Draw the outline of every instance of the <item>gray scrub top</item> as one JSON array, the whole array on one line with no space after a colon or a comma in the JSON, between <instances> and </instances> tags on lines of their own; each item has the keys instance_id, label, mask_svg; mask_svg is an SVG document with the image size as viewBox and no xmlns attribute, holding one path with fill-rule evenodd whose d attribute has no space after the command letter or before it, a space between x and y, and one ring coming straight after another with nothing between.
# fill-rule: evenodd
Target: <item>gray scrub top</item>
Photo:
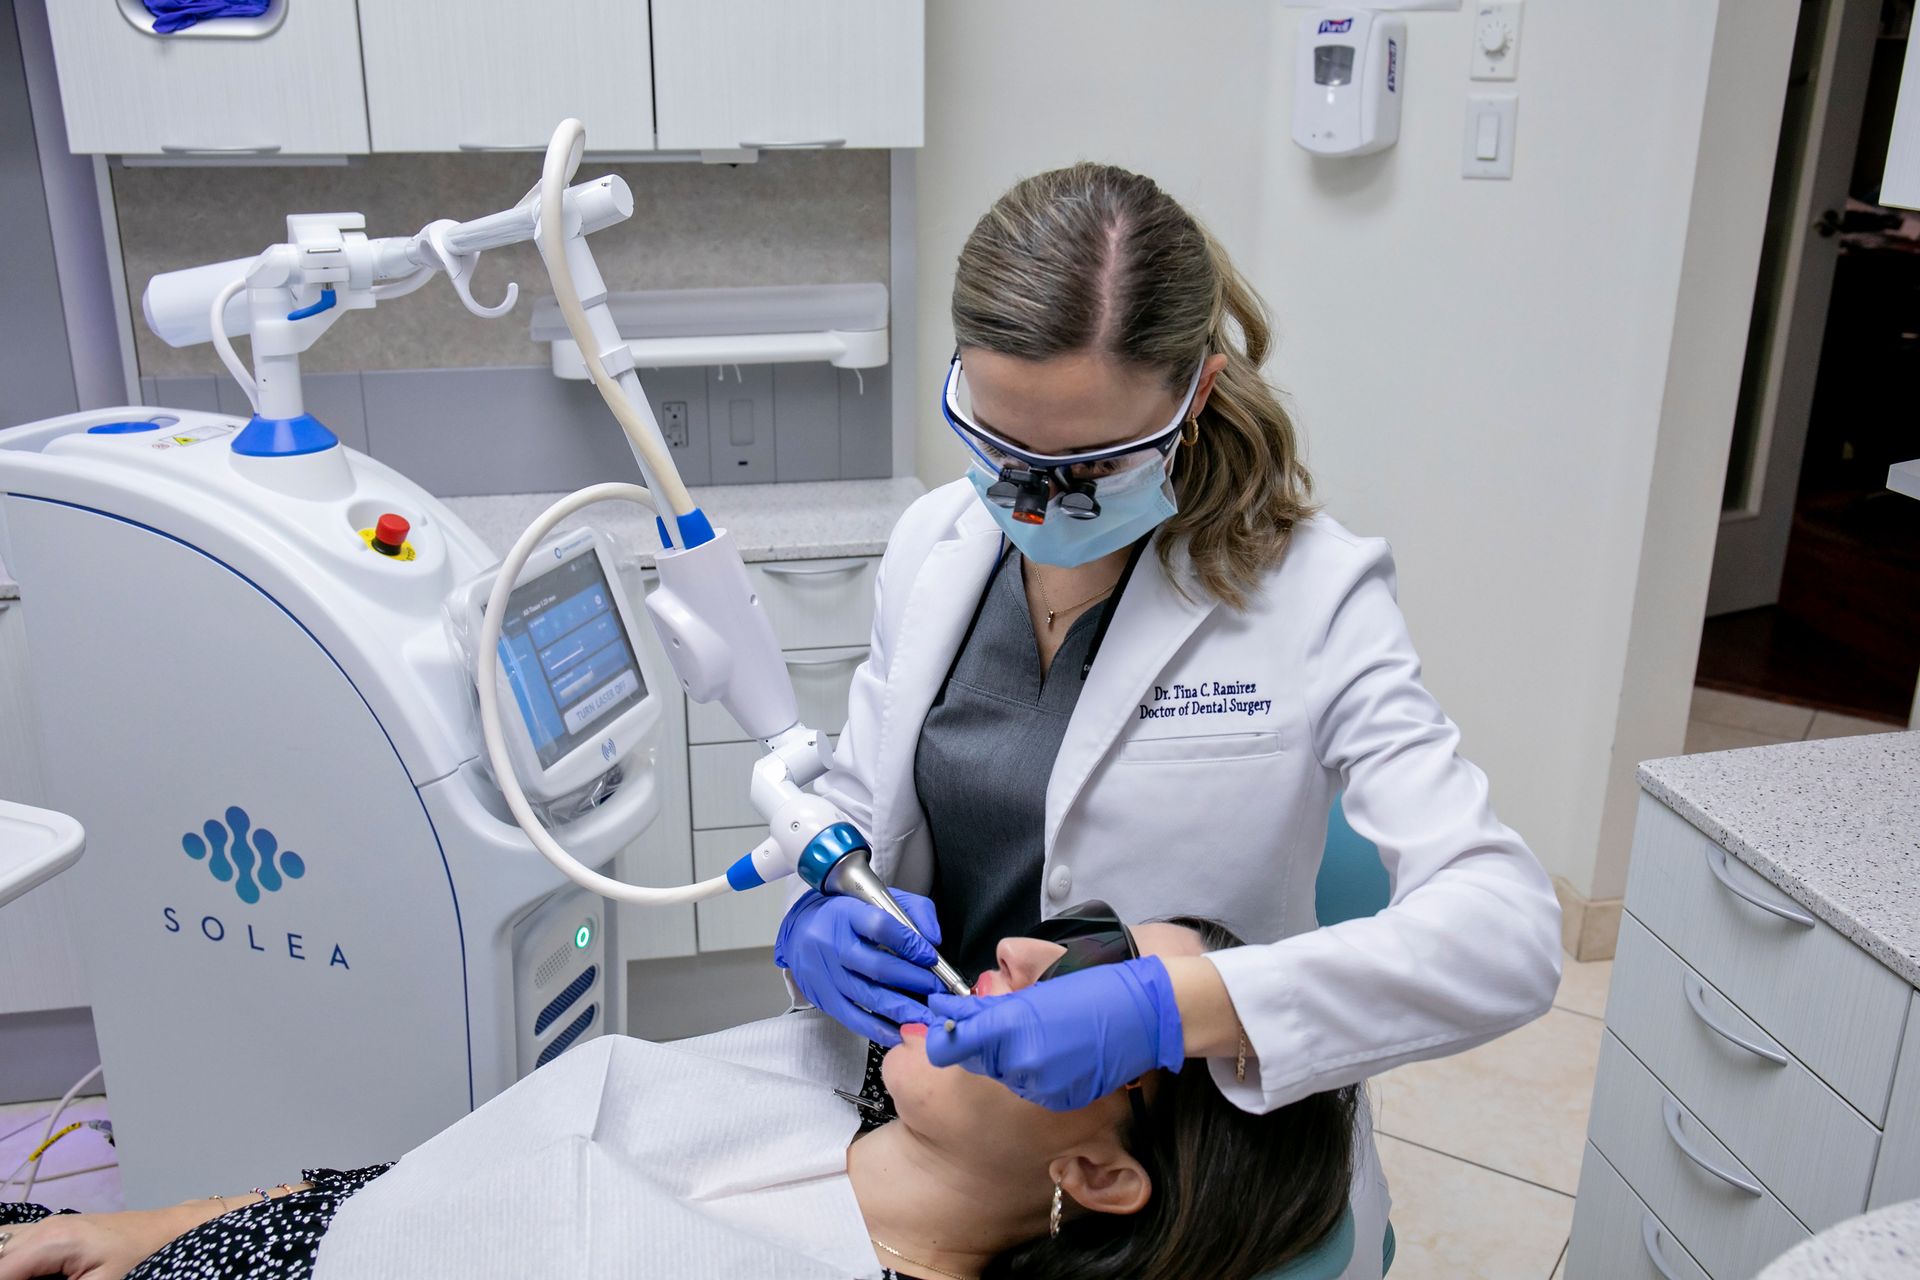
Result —
<instances>
[{"instance_id":1,"label":"gray scrub top","mask_svg":"<svg viewBox=\"0 0 1920 1280\"><path fill-rule=\"evenodd\" d=\"M1018 554L1008 552L992 576L971 634L964 640L951 676L925 718L915 755L914 780L935 853L934 901L944 937L940 949L967 979L995 966L995 949L1001 937L1022 935L1039 921L1047 788L1057 753L1083 685L1082 670L1100 619L1113 596L1073 620L1043 680Z\"/></svg>"}]
</instances>

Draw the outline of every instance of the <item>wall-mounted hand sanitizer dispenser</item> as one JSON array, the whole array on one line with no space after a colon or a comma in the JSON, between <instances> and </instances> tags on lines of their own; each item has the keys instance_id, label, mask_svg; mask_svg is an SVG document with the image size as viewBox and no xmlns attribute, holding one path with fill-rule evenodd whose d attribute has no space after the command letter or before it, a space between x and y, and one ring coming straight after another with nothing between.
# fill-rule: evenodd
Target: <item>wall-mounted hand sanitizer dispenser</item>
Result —
<instances>
[{"instance_id":1,"label":"wall-mounted hand sanitizer dispenser","mask_svg":"<svg viewBox=\"0 0 1920 1280\"><path fill-rule=\"evenodd\" d=\"M1398 137L1407 34L1403 18L1356 9L1322 9L1304 15L1297 44L1293 140L1308 151L1327 156L1363 155L1390 147Z\"/></svg>"}]
</instances>

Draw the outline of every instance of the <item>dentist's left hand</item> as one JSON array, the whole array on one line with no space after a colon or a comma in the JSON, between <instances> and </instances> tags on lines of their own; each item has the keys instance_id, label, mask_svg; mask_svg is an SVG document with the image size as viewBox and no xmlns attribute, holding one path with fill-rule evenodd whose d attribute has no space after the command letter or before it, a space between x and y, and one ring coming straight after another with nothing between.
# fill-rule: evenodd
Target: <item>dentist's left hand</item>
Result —
<instances>
[{"instance_id":1,"label":"dentist's left hand","mask_svg":"<svg viewBox=\"0 0 1920 1280\"><path fill-rule=\"evenodd\" d=\"M1161 959L1152 956L1075 972L1004 995L970 996L935 994L927 1001L932 1018L924 1047L934 1066L958 1065L1000 1081L1021 1097L1056 1111L1080 1109L1158 1068L1179 1071L1185 1060L1183 1025L1171 978ZM953 1020L956 1029L947 1031L942 1020Z\"/></svg>"},{"instance_id":2,"label":"dentist's left hand","mask_svg":"<svg viewBox=\"0 0 1920 1280\"><path fill-rule=\"evenodd\" d=\"M919 931L908 929L879 908L850 897L809 891L796 901L782 922L775 943L774 962L792 974L796 987L816 1006L856 1033L887 1046L900 1043L899 1023L927 1021L926 1006L901 992L926 994L945 989L931 970L941 935L933 902L924 896L897 889L889 891Z\"/></svg>"}]
</instances>

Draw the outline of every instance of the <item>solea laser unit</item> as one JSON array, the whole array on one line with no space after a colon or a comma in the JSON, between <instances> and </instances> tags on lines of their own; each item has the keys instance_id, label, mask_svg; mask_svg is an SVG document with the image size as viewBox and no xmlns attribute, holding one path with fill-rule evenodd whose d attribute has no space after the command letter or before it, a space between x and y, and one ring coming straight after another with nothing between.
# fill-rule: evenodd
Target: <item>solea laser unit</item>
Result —
<instances>
[{"instance_id":1,"label":"solea laser unit","mask_svg":"<svg viewBox=\"0 0 1920 1280\"><path fill-rule=\"evenodd\" d=\"M623 984L609 899L668 905L748 889L796 872L813 888L856 895L906 919L868 866L865 838L808 787L828 766L827 736L801 724L779 645L729 533L712 527L679 478L612 317L585 236L632 215L632 192L613 175L569 186L585 145L582 126L564 121L549 147L540 183L512 208L468 222L436 221L412 236L369 240L359 214L290 215L286 242L249 257L155 277L143 297L146 323L173 346L211 341L255 408L251 417L133 407L83 413L0 432L0 555L20 581L49 804L84 822L89 850L72 871L127 1204L137 1207L282 1179L304 1164L352 1167L395 1158L570 1046L624 1024ZM599 484L554 504L501 560L445 506L401 474L343 445L303 407L299 357L338 318L447 276L470 311L498 316L514 303L479 304L468 286L483 250L535 240L587 369L630 441L645 485ZM722 876L684 887L636 887L609 876L615 857L659 812L651 749L671 681L699 701L718 700L765 747L749 792L770 833ZM607 499L641 502L659 515L658 585L640 605L609 539L592 528L556 529L582 507ZM673 667L656 671L638 626L646 618ZM943 961L939 976L957 993L967 986ZM230 338L251 335L251 370Z\"/></svg>"}]
</instances>

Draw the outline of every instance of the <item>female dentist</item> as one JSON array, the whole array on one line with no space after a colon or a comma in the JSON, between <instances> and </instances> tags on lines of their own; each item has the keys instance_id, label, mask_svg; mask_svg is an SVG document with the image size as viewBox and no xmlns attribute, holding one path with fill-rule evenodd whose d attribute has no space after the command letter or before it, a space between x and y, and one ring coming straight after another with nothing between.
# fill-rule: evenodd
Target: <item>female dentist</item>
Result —
<instances>
[{"instance_id":1,"label":"female dentist","mask_svg":"<svg viewBox=\"0 0 1920 1280\"><path fill-rule=\"evenodd\" d=\"M1460 732L1422 685L1385 541L1357 536L1314 508L1291 420L1259 372L1271 344L1262 304L1207 232L1147 177L1083 163L1019 182L976 225L959 257L952 307L957 342L941 409L972 455L967 476L916 501L896 526L879 571L871 655L853 678L847 726L819 789L870 836L874 868L964 974L991 967L993 941L1094 898L1128 919L1207 917L1258 943L1202 956L1101 966L1004 996L948 996L925 969L931 949L870 905L807 892L780 928L775 956L801 994L858 1032L891 1044L901 1023L930 1021L929 1058L983 1072L1049 1108L1079 1107L1157 1068L1204 1056L1225 1096L1252 1113L1485 1042L1548 1008L1559 978L1559 910L1547 877L1521 839L1493 815L1485 775L1456 752ZM1377 845L1393 884L1391 904L1375 916L1316 928L1315 885L1332 801L1340 794L1351 827Z\"/></svg>"}]
</instances>

